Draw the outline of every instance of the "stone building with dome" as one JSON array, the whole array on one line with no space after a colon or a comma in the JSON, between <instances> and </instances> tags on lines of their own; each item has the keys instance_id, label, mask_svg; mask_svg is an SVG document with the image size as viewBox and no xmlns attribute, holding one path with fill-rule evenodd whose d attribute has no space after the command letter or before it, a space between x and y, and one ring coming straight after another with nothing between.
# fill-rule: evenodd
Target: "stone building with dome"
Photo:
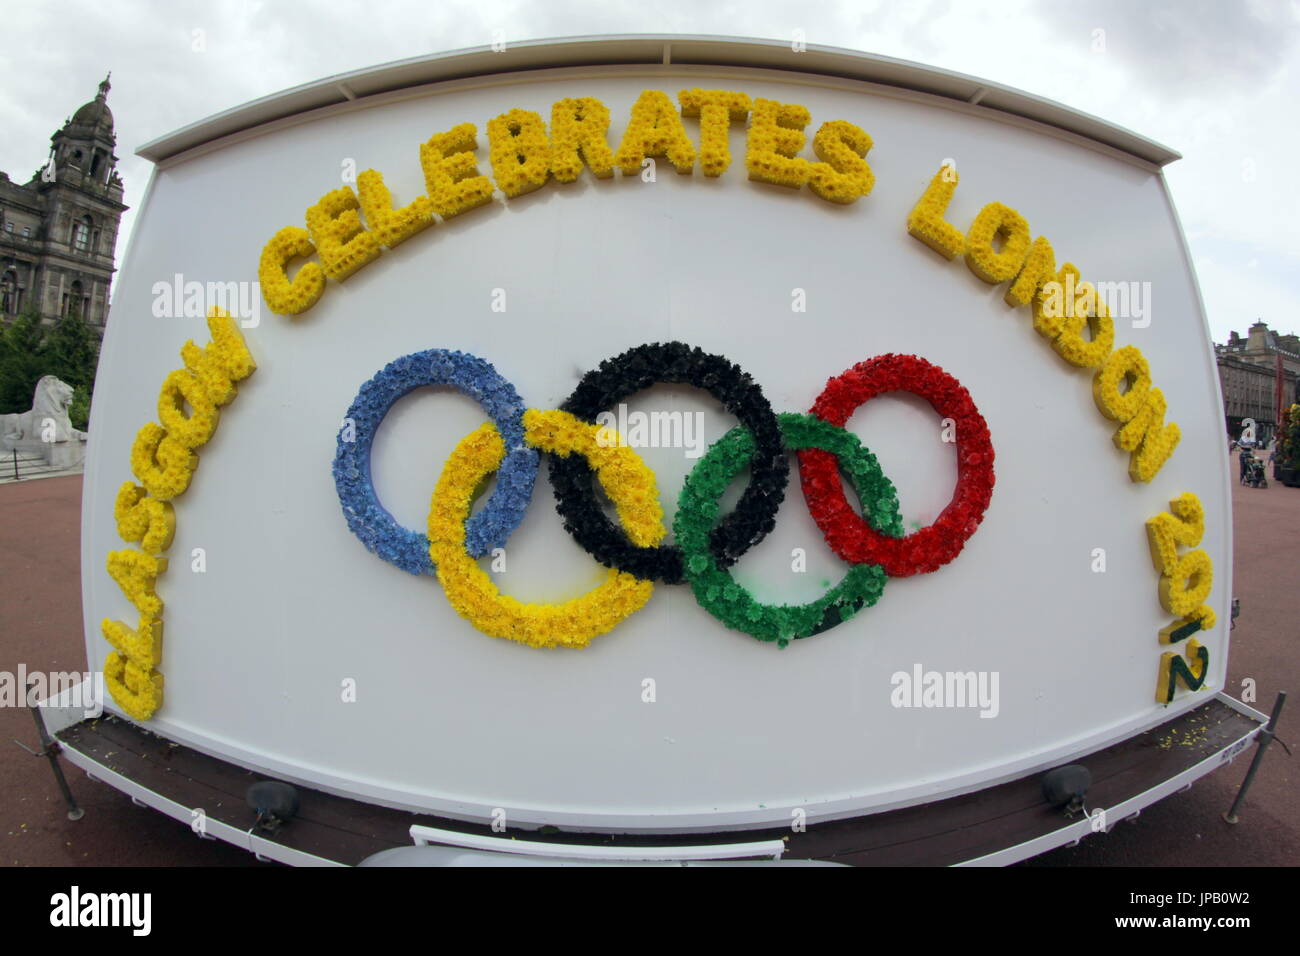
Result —
<instances>
[{"instance_id":1,"label":"stone building with dome","mask_svg":"<svg viewBox=\"0 0 1300 956\"><path fill-rule=\"evenodd\" d=\"M95 98L82 106L52 137L48 162L22 185L0 171L0 320L6 322L33 307L45 325L57 323L62 316L79 315L101 337L107 318L115 245L121 214L128 208L123 203L123 184L116 171L114 120L106 102L111 83L106 76Z\"/></svg>"}]
</instances>

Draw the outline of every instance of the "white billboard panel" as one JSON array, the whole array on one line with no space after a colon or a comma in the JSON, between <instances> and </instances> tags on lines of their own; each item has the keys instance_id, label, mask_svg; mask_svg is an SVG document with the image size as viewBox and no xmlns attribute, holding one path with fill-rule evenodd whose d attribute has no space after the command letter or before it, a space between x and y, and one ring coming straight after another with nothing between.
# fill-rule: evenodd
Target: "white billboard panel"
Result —
<instances>
[{"instance_id":1,"label":"white billboard panel","mask_svg":"<svg viewBox=\"0 0 1300 956\"><path fill-rule=\"evenodd\" d=\"M698 66L492 75L308 114L169 160L156 171L119 283L98 376L84 507L83 574L88 658L126 681L111 709L143 716L153 695L146 658L156 649L162 694L145 727L260 771L381 803L474 819L606 829L728 829L866 812L979 788L1122 739L1204 701L1225 677L1231 547L1221 405L1203 310L1176 216L1158 167L1081 137L987 110L843 80ZM726 134L731 165L717 176L718 147L687 163L671 137L678 122L696 151L710 116L658 120L668 155L559 183L442 218L336 281L297 316L274 315L259 261L268 242L326 196L377 169L396 206L454 206L457 126L475 124L477 171L497 187L510 180L489 158L487 123L513 109L537 113L554 139L554 103L593 97L609 109L608 148L623 146L637 104L698 88L747 96ZM567 532L553 500L552 457L534 443L602 449L627 514L655 523L635 477L651 475L669 546L706 520L719 481L730 531L662 566L692 580L649 585L651 527L616 554L642 571L618 579ZM237 336L212 353L179 415L238 381L190 475L183 442L203 439L209 422L175 418L140 495L168 497L167 447L189 487L170 498L176 528L152 592L150 542L124 542L114 511L142 425L159 421L159 388L183 363L182 345L211 340L205 311L224 305L257 369L239 380ZM815 522L794 454L771 456L727 482L729 446L705 455L738 421L715 394L747 413L765 448L777 433L851 447L843 430L770 414L810 412L829 383L855 368L817 406L871 452L897 494L900 541L835 507L838 483L814 483ZM477 562L442 541L447 588L422 545L441 475L445 530L471 465L447 467L453 449L487 420L493 412L512 449L511 482L488 483L469 531ZM1112 283L1100 344L1037 333L1089 325L1060 312L1087 308L1085 284ZM557 604L606 587L567 618L520 624L482 582L523 603ZM636 454L544 414L563 407L602 411ZM1209 655L1203 685L1156 698L1194 641ZM1199 537L1190 502L1161 526L1169 574L1156 569L1146 523L1187 493L1204 509ZM614 505L587 496L570 505L594 536ZM883 528L891 507L863 452L856 460ZM104 618L134 630L137 644L110 661ZM375 497L406 539L364 508L366 440ZM501 380L480 399L424 381L488 382L488 365ZM761 608L815 603L836 587L834 607L799 617ZM804 134L762 126L798 115L760 101L807 108ZM818 191L752 180L746 162L762 176L809 176ZM1135 385L1094 398L1098 367ZM694 470L693 517L674 526L682 487ZM1050 242L1056 270L1034 279L1038 236ZM301 293L326 252L289 265ZM122 562L135 605L106 569L110 551ZM1055 278L1034 306L1005 299ZM772 159L788 134L805 165ZM1186 617L1193 622L1162 645L1159 632ZM683 360L674 342L720 359ZM676 382L621 393L647 376ZM149 632L158 596L166 635ZM821 167L812 139L828 123ZM783 486L773 530L760 532ZM727 384L727 362L751 378Z\"/></svg>"}]
</instances>

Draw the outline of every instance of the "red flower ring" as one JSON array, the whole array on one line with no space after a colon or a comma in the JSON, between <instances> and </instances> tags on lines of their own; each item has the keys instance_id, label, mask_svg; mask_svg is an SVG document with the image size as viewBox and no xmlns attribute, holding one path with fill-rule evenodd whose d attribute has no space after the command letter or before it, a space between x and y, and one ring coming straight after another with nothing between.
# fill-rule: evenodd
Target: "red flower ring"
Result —
<instances>
[{"instance_id":1,"label":"red flower ring","mask_svg":"<svg viewBox=\"0 0 1300 956\"><path fill-rule=\"evenodd\" d=\"M900 577L933 571L954 559L978 527L991 498L994 481L994 451L987 426L966 389L956 379L938 367L916 356L887 354L860 363L829 381L810 412L832 424L842 427L857 408L884 392L902 390L924 397L941 417L954 419L959 478L952 499L932 525L903 538L891 538L876 531L847 503L834 456L826 451L809 449L798 452L802 487L812 515L830 547L846 562L881 564L890 576ZM870 502L863 504L870 514Z\"/></svg>"}]
</instances>

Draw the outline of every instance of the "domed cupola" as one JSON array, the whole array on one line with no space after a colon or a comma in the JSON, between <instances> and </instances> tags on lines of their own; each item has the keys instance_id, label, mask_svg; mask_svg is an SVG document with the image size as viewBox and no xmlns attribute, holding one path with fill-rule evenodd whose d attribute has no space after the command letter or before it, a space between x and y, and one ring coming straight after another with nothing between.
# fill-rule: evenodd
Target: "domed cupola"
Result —
<instances>
[{"instance_id":1,"label":"domed cupola","mask_svg":"<svg viewBox=\"0 0 1300 956\"><path fill-rule=\"evenodd\" d=\"M106 102L111 83L107 76L100 84L95 99L81 106L63 128L52 136L51 157L54 175L64 181L80 182L85 185L116 189L119 182L115 173L117 158L114 154L115 141L114 118ZM53 177L45 176L46 181Z\"/></svg>"},{"instance_id":2,"label":"domed cupola","mask_svg":"<svg viewBox=\"0 0 1300 956\"><path fill-rule=\"evenodd\" d=\"M114 139L113 126L114 122L112 114L106 103L107 94L111 86L109 79L110 74L99 85L96 98L80 107L73 116L69 125L83 130L98 131L102 129L110 139Z\"/></svg>"}]
</instances>

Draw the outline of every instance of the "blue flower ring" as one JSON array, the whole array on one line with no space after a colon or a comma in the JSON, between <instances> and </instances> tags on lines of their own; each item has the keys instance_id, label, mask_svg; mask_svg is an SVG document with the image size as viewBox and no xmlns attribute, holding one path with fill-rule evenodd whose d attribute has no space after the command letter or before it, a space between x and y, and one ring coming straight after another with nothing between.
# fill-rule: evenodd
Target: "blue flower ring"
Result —
<instances>
[{"instance_id":1,"label":"blue flower ring","mask_svg":"<svg viewBox=\"0 0 1300 956\"><path fill-rule=\"evenodd\" d=\"M370 460L374 435L394 403L414 389L427 386L451 386L478 402L495 425L506 446L506 456L497 475L496 489L482 510L466 522L466 549L472 557L481 557L502 546L523 519L539 468L539 453L525 443L522 417L525 407L515 388L484 359L457 351L432 349L399 357L362 385L347 414L338 436L333 471L338 496L349 528L374 555L412 574L434 574L427 535L402 527L378 500L372 482Z\"/></svg>"}]
</instances>

